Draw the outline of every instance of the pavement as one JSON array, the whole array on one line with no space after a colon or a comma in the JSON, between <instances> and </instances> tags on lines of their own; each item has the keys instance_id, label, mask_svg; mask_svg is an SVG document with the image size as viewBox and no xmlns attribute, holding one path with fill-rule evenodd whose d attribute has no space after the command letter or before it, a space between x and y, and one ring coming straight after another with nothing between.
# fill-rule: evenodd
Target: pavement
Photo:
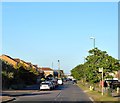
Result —
<instances>
[{"instance_id":1,"label":"pavement","mask_svg":"<svg viewBox=\"0 0 120 103\"><path fill-rule=\"evenodd\" d=\"M4 93L0 93L0 103L2 102L3 103L9 102L15 100L17 98L7 95L9 94ZM23 92L27 93L28 91L28 93L35 92L38 90L6 90L2 92L10 92L8 93L12 92L14 95L14 93L18 93L22 92L23 94Z\"/></svg>"},{"instance_id":2,"label":"pavement","mask_svg":"<svg viewBox=\"0 0 120 103\"><path fill-rule=\"evenodd\" d=\"M0 96L0 102L4 103L7 102L15 100L15 98L14 97L6 96Z\"/></svg>"},{"instance_id":3,"label":"pavement","mask_svg":"<svg viewBox=\"0 0 120 103\"><path fill-rule=\"evenodd\" d=\"M32 87L30 86L27 87L22 90L4 90L4 92L12 92L12 93L17 92L21 93L19 92L26 92L24 93L28 92L28 93L32 92L36 92L39 88L39 86L37 85L32 85ZM2 93L2 91L0 91L0 103L2 102L3 103L9 102L15 100L17 98L4 94L6 93Z\"/></svg>"}]
</instances>

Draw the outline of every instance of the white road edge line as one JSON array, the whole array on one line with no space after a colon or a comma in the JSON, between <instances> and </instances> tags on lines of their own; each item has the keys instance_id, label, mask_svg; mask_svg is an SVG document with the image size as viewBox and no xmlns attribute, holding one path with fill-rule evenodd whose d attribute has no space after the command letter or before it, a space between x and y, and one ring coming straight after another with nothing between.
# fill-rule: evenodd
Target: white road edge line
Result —
<instances>
[{"instance_id":1,"label":"white road edge line","mask_svg":"<svg viewBox=\"0 0 120 103\"><path fill-rule=\"evenodd\" d=\"M92 97L89 97L89 98L93 103L94 99L93 101Z\"/></svg>"}]
</instances>

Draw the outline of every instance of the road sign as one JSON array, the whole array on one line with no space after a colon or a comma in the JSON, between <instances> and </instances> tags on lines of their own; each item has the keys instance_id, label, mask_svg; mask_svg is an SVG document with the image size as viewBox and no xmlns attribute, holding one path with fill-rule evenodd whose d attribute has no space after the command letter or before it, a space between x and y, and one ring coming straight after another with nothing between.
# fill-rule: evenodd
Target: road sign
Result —
<instances>
[{"instance_id":1,"label":"road sign","mask_svg":"<svg viewBox=\"0 0 120 103\"><path fill-rule=\"evenodd\" d=\"M99 68L99 72L103 72L103 68Z\"/></svg>"}]
</instances>

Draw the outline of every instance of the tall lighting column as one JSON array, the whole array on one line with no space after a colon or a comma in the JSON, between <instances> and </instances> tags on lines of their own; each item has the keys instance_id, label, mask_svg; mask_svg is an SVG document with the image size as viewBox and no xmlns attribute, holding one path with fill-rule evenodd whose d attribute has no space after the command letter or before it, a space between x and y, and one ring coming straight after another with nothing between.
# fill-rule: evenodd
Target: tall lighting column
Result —
<instances>
[{"instance_id":1,"label":"tall lighting column","mask_svg":"<svg viewBox=\"0 0 120 103\"><path fill-rule=\"evenodd\" d=\"M95 37L90 37L90 39L93 39L93 46L95 50Z\"/></svg>"},{"instance_id":2,"label":"tall lighting column","mask_svg":"<svg viewBox=\"0 0 120 103\"><path fill-rule=\"evenodd\" d=\"M58 60L58 78L60 78L60 60Z\"/></svg>"}]
</instances>

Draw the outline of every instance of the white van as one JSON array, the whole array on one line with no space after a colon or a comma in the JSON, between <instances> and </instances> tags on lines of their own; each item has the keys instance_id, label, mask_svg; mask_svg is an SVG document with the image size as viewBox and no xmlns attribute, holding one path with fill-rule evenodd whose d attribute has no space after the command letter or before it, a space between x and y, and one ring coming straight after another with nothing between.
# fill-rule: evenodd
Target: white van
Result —
<instances>
[{"instance_id":1,"label":"white van","mask_svg":"<svg viewBox=\"0 0 120 103\"><path fill-rule=\"evenodd\" d=\"M62 79L58 79L58 81L57 81L59 85L63 85L63 83Z\"/></svg>"}]
</instances>

